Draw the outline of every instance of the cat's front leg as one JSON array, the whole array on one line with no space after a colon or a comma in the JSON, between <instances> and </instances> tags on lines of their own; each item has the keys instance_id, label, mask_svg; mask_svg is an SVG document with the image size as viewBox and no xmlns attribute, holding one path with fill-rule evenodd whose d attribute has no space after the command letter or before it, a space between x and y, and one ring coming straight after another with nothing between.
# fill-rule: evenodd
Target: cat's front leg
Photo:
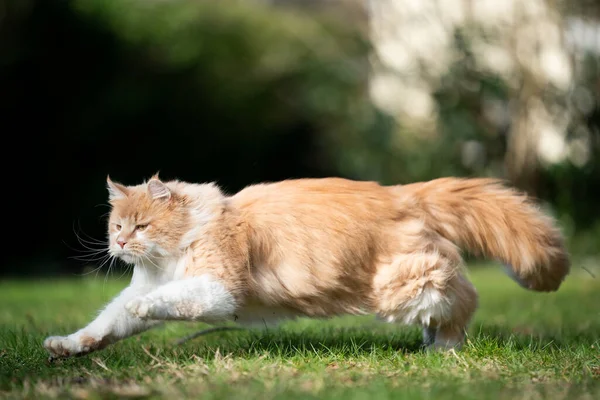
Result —
<instances>
[{"instance_id":1,"label":"cat's front leg","mask_svg":"<svg viewBox=\"0 0 600 400\"><path fill-rule=\"evenodd\" d=\"M137 297L127 303L126 308L131 315L142 320L179 320L213 322L222 321L232 318L236 307L236 302L234 297L226 288L222 282L208 275L173 281L161 286L145 295Z\"/></svg>"},{"instance_id":2,"label":"cat's front leg","mask_svg":"<svg viewBox=\"0 0 600 400\"><path fill-rule=\"evenodd\" d=\"M126 288L101 311L97 318L85 327L67 336L51 336L45 339L44 346L52 357L66 357L83 355L103 348L114 342L145 330L156 324L156 321L145 321L132 315L126 311L125 306L130 300L140 296L152 289L148 287L132 285Z\"/></svg>"}]
</instances>

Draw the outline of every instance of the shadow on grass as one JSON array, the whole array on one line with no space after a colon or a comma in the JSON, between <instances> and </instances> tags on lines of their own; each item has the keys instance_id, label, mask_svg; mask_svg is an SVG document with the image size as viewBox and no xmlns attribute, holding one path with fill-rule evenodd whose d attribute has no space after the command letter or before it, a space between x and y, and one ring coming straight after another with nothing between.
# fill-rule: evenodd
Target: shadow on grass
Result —
<instances>
[{"instance_id":1,"label":"shadow on grass","mask_svg":"<svg viewBox=\"0 0 600 400\"><path fill-rule=\"evenodd\" d=\"M269 354L284 358L289 357L324 355L358 357L376 354L383 356L387 354L401 353L405 354L424 352L424 346L421 335L420 329L399 327L398 329L382 331L357 328L334 328L318 330L314 328L301 331L289 331L282 329L266 331L236 331L209 335L192 340L184 344L182 348L193 352L198 356L209 360L214 358L216 349L222 354L245 358ZM500 349L541 351L546 349L567 350L580 346L597 344L599 340L593 332L569 332L565 335L517 331L513 328L490 325L479 325L470 330L469 340L474 347L484 349L495 348ZM166 347L172 350L178 348L166 342Z\"/></svg>"},{"instance_id":2,"label":"shadow on grass","mask_svg":"<svg viewBox=\"0 0 600 400\"><path fill-rule=\"evenodd\" d=\"M185 343L182 347L188 350L194 350L196 355L208 359L214 358L216 347L223 354L230 354L234 357L244 357L259 356L266 353L283 358L290 357L323 355L359 357L375 353L388 352L414 353L422 350L422 341L420 333L411 329L394 332L383 332L356 328L318 329L313 328L300 331L289 331L284 329L236 331L220 334L213 334L198 338Z\"/></svg>"},{"instance_id":3,"label":"shadow on grass","mask_svg":"<svg viewBox=\"0 0 600 400\"><path fill-rule=\"evenodd\" d=\"M4 340L0 354L0 388L5 389L14 385L21 386L24 381L39 379L61 380L84 379L81 371L88 371L96 376L117 378L122 380L135 379L141 367L152 364L157 357L170 363L184 365L198 362L198 358L210 362L218 357L227 355L234 359L254 360L266 356L277 359L290 359L325 362L338 358L378 357L383 359L401 354L417 354L423 351L420 331L415 328L402 328L381 330L357 327L339 328L314 326L304 329L284 329L218 332L198 338L181 345L175 345L174 341L182 336L178 333L157 331L125 340L97 353L56 362L51 364L47 363L47 354L41 346L43 335L39 332L0 329ZM567 332L563 335L555 335L515 332L512 328L490 325L480 325L471 328L467 350L492 355L495 350L546 352L550 350L571 351L598 343L598 338L591 332Z\"/></svg>"}]
</instances>

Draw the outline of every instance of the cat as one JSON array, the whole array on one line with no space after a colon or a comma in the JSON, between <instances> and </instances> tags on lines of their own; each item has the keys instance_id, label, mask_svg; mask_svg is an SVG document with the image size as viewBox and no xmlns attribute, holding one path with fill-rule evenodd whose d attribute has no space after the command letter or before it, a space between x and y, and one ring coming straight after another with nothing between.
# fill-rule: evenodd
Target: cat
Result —
<instances>
[{"instance_id":1,"label":"cat","mask_svg":"<svg viewBox=\"0 0 600 400\"><path fill-rule=\"evenodd\" d=\"M163 182L156 174L145 183L128 187L107 179L111 212L108 222L109 254L135 266L130 284L85 327L67 336L50 336L43 342L52 357L83 355L167 321L201 321L214 324L231 320L243 325L270 324L300 316L323 318L346 314L373 314L384 321L422 326L425 346L435 349L460 349L465 339L465 331L477 306L477 292L465 275L460 249L503 262L510 270L510 274L523 288L545 292L556 291L570 271L570 262L562 236L553 219L543 214L529 197L491 178L440 178L431 181L392 186L340 178L300 179L252 185L229 197L214 184L193 184L176 180Z\"/></svg>"}]
</instances>

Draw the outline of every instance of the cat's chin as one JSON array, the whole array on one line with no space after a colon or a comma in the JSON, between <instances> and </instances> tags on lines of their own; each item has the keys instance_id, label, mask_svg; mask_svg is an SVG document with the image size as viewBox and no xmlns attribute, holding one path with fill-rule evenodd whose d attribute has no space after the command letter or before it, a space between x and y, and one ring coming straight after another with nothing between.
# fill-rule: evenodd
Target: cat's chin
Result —
<instances>
[{"instance_id":1,"label":"cat's chin","mask_svg":"<svg viewBox=\"0 0 600 400\"><path fill-rule=\"evenodd\" d=\"M127 254L119 254L118 257L119 258L126 263L131 264L135 264L138 258L134 256Z\"/></svg>"}]
</instances>

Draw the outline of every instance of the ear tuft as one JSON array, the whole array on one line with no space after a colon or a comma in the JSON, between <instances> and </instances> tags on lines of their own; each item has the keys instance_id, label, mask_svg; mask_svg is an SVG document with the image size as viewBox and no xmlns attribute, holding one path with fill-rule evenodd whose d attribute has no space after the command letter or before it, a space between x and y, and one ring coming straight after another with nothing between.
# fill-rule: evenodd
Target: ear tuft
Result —
<instances>
[{"instance_id":1,"label":"ear tuft","mask_svg":"<svg viewBox=\"0 0 600 400\"><path fill-rule=\"evenodd\" d=\"M159 175L159 171L158 171L149 179L152 180L158 180L160 181Z\"/></svg>"},{"instance_id":2,"label":"ear tuft","mask_svg":"<svg viewBox=\"0 0 600 400\"><path fill-rule=\"evenodd\" d=\"M148 191L152 199L169 200L171 197L171 192L165 184L161 181L153 178L148 183Z\"/></svg>"},{"instance_id":3,"label":"ear tuft","mask_svg":"<svg viewBox=\"0 0 600 400\"><path fill-rule=\"evenodd\" d=\"M107 186L109 193L109 199L110 201L119 199L123 199L127 197L128 195L128 189L123 185L112 181L108 175L107 178Z\"/></svg>"}]
</instances>

